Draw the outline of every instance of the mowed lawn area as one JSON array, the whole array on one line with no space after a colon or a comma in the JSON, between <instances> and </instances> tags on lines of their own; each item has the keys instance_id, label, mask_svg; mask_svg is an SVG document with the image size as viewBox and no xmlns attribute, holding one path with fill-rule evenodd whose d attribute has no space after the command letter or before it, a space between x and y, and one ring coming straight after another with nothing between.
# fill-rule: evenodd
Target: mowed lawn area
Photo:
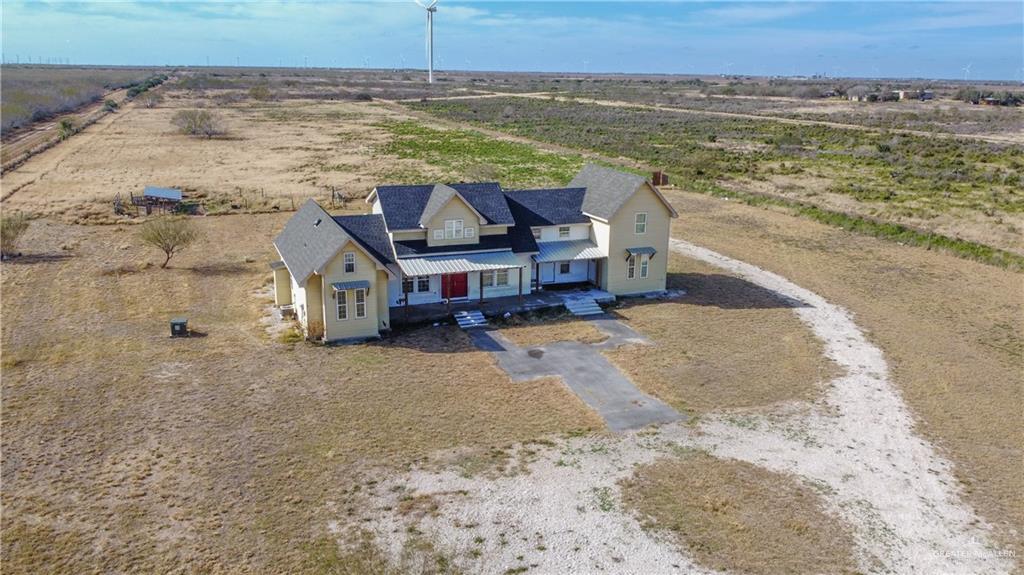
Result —
<instances>
[{"instance_id":1,"label":"mowed lawn area","mask_svg":"<svg viewBox=\"0 0 1024 575\"><path fill-rule=\"evenodd\" d=\"M44 220L34 221L25 241L27 256L3 264L3 552L5 573L37 572L43 565L57 572L203 570L276 571L314 569L330 515L384 475L441 448L498 446L548 436L604 429L601 420L564 387L549 380L514 384L455 327L422 328L379 343L337 348L282 343L266 335L259 322L268 300L258 292L269 280L270 240L287 216L283 214L199 218L203 239L161 271L157 254L140 246L132 226L75 226ZM203 337L170 339L168 319L184 315Z\"/></svg>"}]
</instances>

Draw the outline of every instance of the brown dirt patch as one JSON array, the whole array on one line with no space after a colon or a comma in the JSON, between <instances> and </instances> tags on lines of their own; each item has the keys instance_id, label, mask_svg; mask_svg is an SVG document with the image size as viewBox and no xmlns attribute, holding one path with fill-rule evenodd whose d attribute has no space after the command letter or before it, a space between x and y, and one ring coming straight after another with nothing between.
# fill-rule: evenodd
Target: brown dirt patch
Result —
<instances>
[{"instance_id":1,"label":"brown dirt patch","mask_svg":"<svg viewBox=\"0 0 1024 575\"><path fill-rule=\"evenodd\" d=\"M1024 476L1020 462L1024 460L1024 379L1024 275L937 252L853 234L774 211L682 192L669 192L669 198L683 216L673 225L673 235L774 272L854 313L856 322L886 354L893 380L918 420L918 430L955 463L954 471L966 498L994 527L1002 542L1015 551L1019 563L1024 552L1019 534L1024 532Z\"/></svg>"},{"instance_id":2,"label":"brown dirt patch","mask_svg":"<svg viewBox=\"0 0 1024 575\"><path fill-rule=\"evenodd\" d=\"M327 519L342 516L358 526L365 499L381 474L442 448L505 445L548 435L602 428L601 420L564 387L544 382L513 383L456 328L423 328L379 343L331 348L276 342L258 324L266 302L260 291L269 280L270 242L287 215L197 217L204 238L174 260L168 270L144 266L159 255L136 242L132 226L73 226L42 219L32 222L24 244L28 256L3 263L2 339L3 345L3 551L5 572L37 572L42 567L65 572L198 570L252 572L316 570ZM205 338L169 339L168 319L183 314Z\"/></svg>"},{"instance_id":3,"label":"brown dirt patch","mask_svg":"<svg viewBox=\"0 0 1024 575\"><path fill-rule=\"evenodd\" d=\"M834 377L837 367L823 356L823 346L792 312L791 303L760 287L700 262L672 254L670 258L668 288L686 290L686 295L675 300L647 303L627 304L615 310L630 326L650 338L656 346L629 346L606 352L609 358L642 389L678 409L694 414L715 410L758 407L785 401L814 399L820 392L821 384Z\"/></svg>"},{"instance_id":4,"label":"brown dirt patch","mask_svg":"<svg viewBox=\"0 0 1024 575\"><path fill-rule=\"evenodd\" d=\"M713 569L747 573L852 573L858 570L853 553L855 543L849 529L835 517L825 512L819 495L790 476L769 471L745 462L718 459L701 452L690 452L678 457L666 458L638 467L633 477L622 482L624 504L642 517L646 528L666 531L700 563Z\"/></svg>"}]
</instances>

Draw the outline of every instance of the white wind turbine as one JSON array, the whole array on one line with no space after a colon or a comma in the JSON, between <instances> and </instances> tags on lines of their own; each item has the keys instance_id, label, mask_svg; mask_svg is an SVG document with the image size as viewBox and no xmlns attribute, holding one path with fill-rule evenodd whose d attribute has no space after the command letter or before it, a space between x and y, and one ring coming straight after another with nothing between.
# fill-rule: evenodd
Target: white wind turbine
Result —
<instances>
[{"instance_id":1,"label":"white wind turbine","mask_svg":"<svg viewBox=\"0 0 1024 575\"><path fill-rule=\"evenodd\" d=\"M964 79L965 81L969 79L972 63L969 63L969 64L962 68L962 70L964 73Z\"/></svg>"},{"instance_id":2,"label":"white wind turbine","mask_svg":"<svg viewBox=\"0 0 1024 575\"><path fill-rule=\"evenodd\" d=\"M438 0L432 0L429 4L425 4L423 0L415 0L415 3L426 10L426 46L428 70L428 83L433 83L433 15L437 10L436 5Z\"/></svg>"}]
</instances>

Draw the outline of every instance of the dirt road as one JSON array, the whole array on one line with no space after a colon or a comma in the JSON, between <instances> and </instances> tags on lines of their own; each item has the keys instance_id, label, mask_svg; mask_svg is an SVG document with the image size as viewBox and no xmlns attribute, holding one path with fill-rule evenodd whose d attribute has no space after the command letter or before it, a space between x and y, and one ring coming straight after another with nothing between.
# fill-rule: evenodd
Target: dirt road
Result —
<instances>
[{"instance_id":1,"label":"dirt road","mask_svg":"<svg viewBox=\"0 0 1024 575\"><path fill-rule=\"evenodd\" d=\"M86 105L70 113L58 116L50 120L34 124L26 130L17 132L3 141L0 156L1 171L7 171L11 165L21 161L49 145L59 137L58 126L62 120L69 119L77 126L81 127L95 121L103 112L104 102L109 99L113 100L119 104L123 104L127 97L127 89L119 89L108 93L95 102Z\"/></svg>"}]
</instances>

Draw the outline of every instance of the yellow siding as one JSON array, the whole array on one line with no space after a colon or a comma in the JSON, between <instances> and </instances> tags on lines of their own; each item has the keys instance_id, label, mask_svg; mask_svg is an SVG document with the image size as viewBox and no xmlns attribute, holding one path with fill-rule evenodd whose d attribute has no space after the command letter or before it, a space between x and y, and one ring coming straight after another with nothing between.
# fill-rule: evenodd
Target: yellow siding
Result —
<instances>
[{"instance_id":1,"label":"yellow siding","mask_svg":"<svg viewBox=\"0 0 1024 575\"><path fill-rule=\"evenodd\" d=\"M288 269L283 267L274 270L274 287L275 305L279 306L292 304L291 283L291 277Z\"/></svg>"},{"instance_id":2,"label":"yellow siding","mask_svg":"<svg viewBox=\"0 0 1024 575\"><path fill-rule=\"evenodd\" d=\"M381 296L377 292L382 290L386 291L386 282L382 283L378 281L378 274L383 272L377 269L376 264L358 245L349 241L326 267L324 271L322 302L325 318L325 339L329 341L352 338L373 337L378 336L380 323L379 311L380 307L376 300ZM356 319L355 290L347 290L348 312L348 320L338 320L337 299L331 284L338 282L358 281L363 280L370 282L369 292L366 296L366 317ZM347 251L355 254L355 273L344 273L344 255Z\"/></svg>"},{"instance_id":3,"label":"yellow siding","mask_svg":"<svg viewBox=\"0 0 1024 575\"><path fill-rule=\"evenodd\" d=\"M603 289L618 295L632 294L664 290L666 285L668 253L671 213L648 185L643 185L620 209L606 227L607 233L608 258L602 274L605 280L602 284ZM658 253L650 260L648 276L645 280L639 277L639 263L638 261L636 279L627 279L627 264L625 253L626 248L648 246L655 248ZM635 234L635 215L639 212L647 212L647 229L645 234L639 235ZM598 232L599 222L595 222L596 243L601 246L602 238Z\"/></svg>"},{"instance_id":4,"label":"yellow siding","mask_svg":"<svg viewBox=\"0 0 1024 575\"><path fill-rule=\"evenodd\" d=\"M378 269L376 284L371 289L371 298L375 298L377 303L377 313L379 329L384 330L391 328L389 315L388 294L388 282L389 280L387 272Z\"/></svg>"},{"instance_id":5,"label":"yellow siding","mask_svg":"<svg viewBox=\"0 0 1024 575\"><path fill-rule=\"evenodd\" d=\"M478 244L479 240L480 224L479 217L471 210L469 206L458 197L453 197L445 207L439 211L429 223L426 237L428 246L443 245ZM439 229L443 232L445 225L445 220L461 219L465 228L473 228L474 232L471 238L439 240L434 238L434 230Z\"/></svg>"},{"instance_id":6,"label":"yellow siding","mask_svg":"<svg viewBox=\"0 0 1024 575\"><path fill-rule=\"evenodd\" d=\"M412 231L392 232L392 239L397 241L410 240L421 240L426 239L426 230L419 230L417 231Z\"/></svg>"},{"instance_id":7,"label":"yellow siding","mask_svg":"<svg viewBox=\"0 0 1024 575\"><path fill-rule=\"evenodd\" d=\"M478 235L482 236L497 235L503 235L507 234L508 230L508 226L498 225L490 226L478 230Z\"/></svg>"},{"instance_id":8,"label":"yellow siding","mask_svg":"<svg viewBox=\"0 0 1024 575\"><path fill-rule=\"evenodd\" d=\"M314 273L308 279L306 283L304 293L306 301L306 322L305 326L308 333L323 328L323 300L322 296L323 276Z\"/></svg>"},{"instance_id":9,"label":"yellow siding","mask_svg":"<svg viewBox=\"0 0 1024 575\"><path fill-rule=\"evenodd\" d=\"M592 219L591 238L603 253L609 253L610 232L610 228L608 224L597 220ZM607 261L602 261L600 265L600 272L598 278L598 288L608 291L608 268Z\"/></svg>"}]
</instances>

